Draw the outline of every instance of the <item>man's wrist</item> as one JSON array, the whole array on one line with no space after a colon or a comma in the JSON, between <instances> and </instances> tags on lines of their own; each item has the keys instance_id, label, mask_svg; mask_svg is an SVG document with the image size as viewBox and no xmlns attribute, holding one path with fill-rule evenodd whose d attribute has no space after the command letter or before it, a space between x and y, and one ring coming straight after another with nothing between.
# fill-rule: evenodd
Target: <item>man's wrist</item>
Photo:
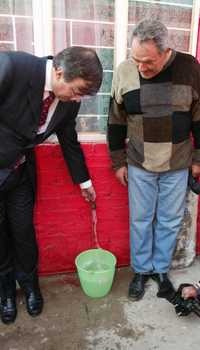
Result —
<instances>
[{"instance_id":1,"label":"man's wrist","mask_svg":"<svg viewBox=\"0 0 200 350\"><path fill-rule=\"evenodd\" d=\"M81 189L86 189L92 186L92 182L93 181L89 180L87 181L86 181L82 183L79 184Z\"/></svg>"}]
</instances>

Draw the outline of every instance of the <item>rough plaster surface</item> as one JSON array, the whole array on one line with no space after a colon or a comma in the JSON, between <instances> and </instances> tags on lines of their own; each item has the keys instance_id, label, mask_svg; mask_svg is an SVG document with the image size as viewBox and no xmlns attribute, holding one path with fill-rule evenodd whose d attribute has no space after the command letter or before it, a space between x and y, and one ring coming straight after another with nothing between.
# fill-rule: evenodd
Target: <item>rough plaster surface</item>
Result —
<instances>
[{"instance_id":1,"label":"rough plaster surface","mask_svg":"<svg viewBox=\"0 0 200 350\"><path fill-rule=\"evenodd\" d=\"M172 264L172 268L180 268L189 266L194 260L196 255L196 237L197 225L198 203L198 196L191 191L188 191L186 202L186 206L182 226L177 238L177 243Z\"/></svg>"}]
</instances>

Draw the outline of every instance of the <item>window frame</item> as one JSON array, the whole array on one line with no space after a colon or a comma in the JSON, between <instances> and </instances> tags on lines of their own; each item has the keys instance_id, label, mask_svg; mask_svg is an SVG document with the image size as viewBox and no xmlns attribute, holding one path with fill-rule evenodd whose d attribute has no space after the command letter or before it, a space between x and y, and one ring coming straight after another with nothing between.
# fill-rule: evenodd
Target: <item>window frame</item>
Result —
<instances>
[{"instance_id":1,"label":"window frame","mask_svg":"<svg viewBox=\"0 0 200 350\"><path fill-rule=\"evenodd\" d=\"M53 51L52 45L53 41L52 1L53 0L32 0L33 14L33 25L34 47L34 53L39 56L52 55ZM129 0L115 0L115 13L114 36L114 62L113 67L114 69L126 58L127 50L128 22L128 10ZM193 0L192 11L192 16L190 32L190 38L189 53L196 56L198 37L200 7L200 0ZM96 132L91 132L87 133L83 131L78 134L80 142L93 142L98 143L106 141L106 135ZM141 1L152 3L159 3L155 0L143 0Z\"/></svg>"}]
</instances>

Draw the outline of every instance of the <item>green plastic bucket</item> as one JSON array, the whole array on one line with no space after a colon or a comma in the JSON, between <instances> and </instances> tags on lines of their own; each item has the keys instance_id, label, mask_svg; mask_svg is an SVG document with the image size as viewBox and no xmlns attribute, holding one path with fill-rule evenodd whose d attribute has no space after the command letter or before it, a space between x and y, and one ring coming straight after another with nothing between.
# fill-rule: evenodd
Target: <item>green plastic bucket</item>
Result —
<instances>
[{"instance_id":1,"label":"green plastic bucket","mask_svg":"<svg viewBox=\"0 0 200 350\"><path fill-rule=\"evenodd\" d=\"M115 271L116 257L110 252L103 249L99 248L97 249L92 249L85 251L81 253L76 257L75 262L80 280L81 286L86 295L93 298L97 298L105 296L111 289Z\"/></svg>"}]
</instances>

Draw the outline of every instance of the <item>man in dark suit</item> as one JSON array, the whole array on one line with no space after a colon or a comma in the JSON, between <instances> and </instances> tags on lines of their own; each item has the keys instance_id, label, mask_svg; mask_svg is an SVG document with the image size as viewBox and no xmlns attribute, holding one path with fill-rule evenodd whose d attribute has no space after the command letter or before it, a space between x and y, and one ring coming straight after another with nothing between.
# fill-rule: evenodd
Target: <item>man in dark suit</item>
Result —
<instances>
[{"instance_id":1,"label":"man in dark suit","mask_svg":"<svg viewBox=\"0 0 200 350\"><path fill-rule=\"evenodd\" d=\"M81 97L85 95L93 95L97 93L102 81L102 66L95 52L91 49L79 47L69 47L53 57L40 58L23 52L0 52L0 299L0 309L2 322L7 323L14 322L17 314L16 301L16 279L25 294L27 311L32 317L41 313L43 305L43 298L39 287L37 271L38 251L33 222L33 213L35 186L35 177L34 146L42 142L54 132L57 136L66 162L74 183L80 184L82 195L88 201L94 201L96 196L79 142L77 141L76 124L75 119L79 110Z\"/></svg>"}]
</instances>

